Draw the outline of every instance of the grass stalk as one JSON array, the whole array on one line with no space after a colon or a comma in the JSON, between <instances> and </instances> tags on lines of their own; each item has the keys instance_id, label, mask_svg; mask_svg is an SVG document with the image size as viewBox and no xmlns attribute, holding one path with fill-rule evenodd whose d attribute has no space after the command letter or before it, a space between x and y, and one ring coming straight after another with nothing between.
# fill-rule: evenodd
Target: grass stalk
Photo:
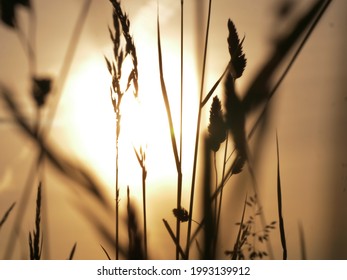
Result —
<instances>
[{"instance_id":1,"label":"grass stalk","mask_svg":"<svg viewBox=\"0 0 347 280\"><path fill-rule=\"evenodd\" d=\"M214 254L216 254L216 248L218 239L220 222L221 212L222 208L223 192L223 186L222 189L220 191L218 204L218 208L216 211L216 231L215 236L216 236L215 240L214 249ZM224 178L227 160L228 144L228 132L227 132L224 150L224 155L222 171L222 178ZM218 187L217 185L215 191L217 191ZM216 199L216 205L217 203L217 197Z\"/></svg>"},{"instance_id":2,"label":"grass stalk","mask_svg":"<svg viewBox=\"0 0 347 280\"><path fill-rule=\"evenodd\" d=\"M240 222L239 229L236 240L234 245L232 257L231 259L236 261L239 255L240 248L241 232L242 230L245 213L247 200L247 194L244 202L244 206Z\"/></svg>"},{"instance_id":3,"label":"grass stalk","mask_svg":"<svg viewBox=\"0 0 347 280\"><path fill-rule=\"evenodd\" d=\"M209 0L208 14L206 31L205 40L204 53L203 58L202 73L200 89L199 105L198 112L196 131L195 142L194 155L192 175L192 179L190 196L189 211L190 218L188 222L187 231L187 236L186 249L185 253L187 258L189 259L190 244L192 220L193 214L194 198L195 190L195 186L197 167L197 161L199 145L200 131L201 118L202 110L201 105L203 98L203 94L205 78L206 59L207 55L207 49L208 43L209 31L211 12L212 0Z\"/></svg>"},{"instance_id":4,"label":"grass stalk","mask_svg":"<svg viewBox=\"0 0 347 280\"><path fill-rule=\"evenodd\" d=\"M34 229L33 233L29 232L29 239L30 259L33 260L40 260L41 258L42 249L43 241L41 235L41 185L41 181L40 183L37 192L36 206L35 227L35 231Z\"/></svg>"},{"instance_id":5,"label":"grass stalk","mask_svg":"<svg viewBox=\"0 0 347 280\"><path fill-rule=\"evenodd\" d=\"M171 140L173 152L175 160L176 168L178 172L181 172L180 167L180 163L179 154L178 152L176 140L175 133L169 101L165 83L164 78L163 70L162 57L161 45L160 32L159 17L159 13L158 11L157 20L157 35L158 39L157 43L158 47L158 56L159 66L160 82L162 91L162 95L163 97L168 119L170 131Z\"/></svg>"},{"instance_id":6,"label":"grass stalk","mask_svg":"<svg viewBox=\"0 0 347 280\"><path fill-rule=\"evenodd\" d=\"M248 135L248 140L251 139L257 128L260 124L263 118L266 114L268 108L268 104L282 83L289 72L294 63L298 57L305 45L315 29L320 20L331 3L331 0L321 1L318 2L323 3L320 8L320 9L317 13L316 17L312 20L312 24L308 28L308 30L301 41L298 46L286 67L273 87L269 93L266 103L262 111L254 124L251 129Z\"/></svg>"},{"instance_id":7,"label":"grass stalk","mask_svg":"<svg viewBox=\"0 0 347 280\"><path fill-rule=\"evenodd\" d=\"M204 145L204 174L203 197L203 212L205 223L204 231L204 235L203 256L202 254L203 259L208 260L214 259L213 248L214 241L215 237L215 223L214 218L213 203L210 198L211 198L211 166L212 168L211 159L211 153L209 144L206 138Z\"/></svg>"},{"instance_id":8,"label":"grass stalk","mask_svg":"<svg viewBox=\"0 0 347 280\"><path fill-rule=\"evenodd\" d=\"M144 258L147 259L148 257L147 235L147 228L146 199L146 182L147 172L145 164L145 153L141 147L139 153L134 147L135 154L137 158L139 164L142 170L142 188L143 208L143 222L144 230L143 228L144 234Z\"/></svg>"},{"instance_id":9,"label":"grass stalk","mask_svg":"<svg viewBox=\"0 0 347 280\"><path fill-rule=\"evenodd\" d=\"M183 146L182 142L183 136L183 60L184 56L183 49L183 35L184 17L183 19L184 11L184 0L181 0L181 11L180 18L181 16L180 29L180 132L179 139L180 137L179 152L179 170L182 170L182 154ZM181 209L182 189L182 174L178 172L177 193L177 209ZM176 237L179 245L180 243L180 229L181 221L176 217ZM179 259L179 246L176 246L176 259Z\"/></svg>"},{"instance_id":10,"label":"grass stalk","mask_svg":"<svg viewBox=\"0 0 347 280\"><path fill-rule=\"evenodd\" d=\"M111 63L105 56L105 58L108 70L112 77L112 84L110 88L111 99L115 114L116 127L115 152L115 159L116 163L115 172L115 253L116 260L119 260L119 199L120 195L119 182L119 139L121 127L121 104L122 98L129 88L131 84L134 86L134 97L137 98L138 94L138 78L137 59L136 48L134 44L132 36L130 34L130 22L126 13L123 12L119 1L113 0L109 0L113 6L113 15L114 35L109 28L110 35L113 45L114 62ZM124 60L129 55L132 60L133 68L128 77L128 81L126 89L122 90L120 85L120 81L122 77L122 68ZM121 36L121 28L125 43L125 51L121 46L120 38Z\"/></svg>"},{"instance_id":11,"label":"grass stalk","mask_svg":"<svg viewBox=\"0 0 347 280\"><path fill-rule=\"evenodd\" d=\"M146 202L146 176L147 172L145 168L142 168L142 181L143 199L143 211L144 229L144 258L146 259L148 258L148 254L147 235L147 225Z\"/></svg>"},{"instance_id":12,"label":"grass stalk","mask_svg":"<svg viewBox=\"0 0 347 280\"><path fill-rule=\"evenodd\" d=\"M136 217L136 215L134 207L132 207L130 200L130 190L128 185L127 190L127 212L128 234L129 243L128 250L128 259L131 260L137 260L144 259L144 253L142 249L142 238L138 230L138 225Z\"/></svg>"},{"instance_id":13,"label":"grass stalk","mask_svg":"<svg viewBox=\"0 0 347 280\"><path fill-rule=\"evenodd\" d=\"M76 250L77 244L78 243L74 243L74 244L69 255L68 260L73 260L74 255Z\"/></svg>"},{"instance_id":14,"label":"grass stalk","mask_svg":"<svg viewBox=\"0 0 347 280\"><path fill-rule=\"evenodd\" d=\"M283 251L283 260L287 260L287 250L285 232L284 225L284 221L282 213L282 195L281 188L280 169L279 151L278 138L276 133L277 158L277 194L278 212L279 226L281 243Z\"/></svg>"},{"instance_id":15,"label":"grass stalk","mask_svg":"<svg viewBox=\"0 0 347 280\"><path fill-rule=\"evenodd\" d=\"M164 225L173 241L178 249L182 259L187 259L187 257L186 257L184 252L177 239L173 231L168 223L164 218L163 221Z\"/></svg>"},{"instance_id":16,"label":"grass stalk","mask_svg":"<svg viewBox=\"0 0 347 280\"><path fill-rule=\"evenodd\" d=\"M177 173L177 209L181 209L181 198L182 180L181 161L177 146L176 138L175 133L169 101L165 83L164 79L162 59L161 42L160 36L159 13L159 7L158 5L157 18L157 37L158 53L159 69L161 89L162 89L162 94L167 114L169 124L171 140L173 152L175 160L176 167ZM180 221L176 218L176 229L177 239L179 243L180 237ZM179 250L177 243L176 242L176 260L179 256L178 252ZM180 149L181 151L181 146Z\"/></svg>"},{"instance_id":17,"label":"grass stalk","mask_svg":"<svg viewBox=\"0 0 347 280\"><path fill-rule=\"evenodd\" d=\"M101 245L100 245L108 260L111 260L111 258L108 253L106 249Z\"/></svg>"},{"instance_id":18,"label":"grass stalk","mask_svg":"<svg viewBox=\"0 0 347 280\"><path fill-rule=\"evenodd\" d=\"M14 203L16 202L12 203L10 207L8 209L4 214L0 221L0 231L2 227L4 223L5 223L11 212L15 206L16 203Z\"/></svg>"},{"instance_id":19,"label":"grass stalk","mask_svg":"<svg viewBox=\"0 0 347 280\"><path fill-rule=\"evenodd\" d=\"M229 64L225 69L221 76L219 78L215 83L208 93L207 94L205 98L203 99L200 105L201 108L203 108L211 97L218 86L225 75L229 70Z\"/></svg>"},{"instance_id":20,"label":"grass stalk","mask_svg":"<svg viewBox=\"0 0 347 280\"><path fill-rule=\"evenodd\" d=\"M115 183L115 259L118 260L119 258L119 208L119 187L118 183L119 177L119 165L118 167L119 161L119 144L118 146L119 139L120 125L120 121L119 116L117 117L116 118L116 144L115 142L116 148L116 152L115 156L116 158Z\"/></svg>"}]
</instances>

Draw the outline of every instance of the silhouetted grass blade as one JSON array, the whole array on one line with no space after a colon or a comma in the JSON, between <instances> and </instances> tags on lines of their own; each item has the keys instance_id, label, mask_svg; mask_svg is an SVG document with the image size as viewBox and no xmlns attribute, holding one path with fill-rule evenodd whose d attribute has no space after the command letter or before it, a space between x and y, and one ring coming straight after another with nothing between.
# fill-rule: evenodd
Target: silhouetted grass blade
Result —
<instances>
[{"instance_id":1,"label":"silhouetted grass blade","mask_svg":"<svg viewBox=\"0 0 347 280\"><path fill-rule=\"evenodd\" d=\"M76 250L77 244L77 242L75 243L74 244L69 255L68 260L73 260L74 255Z\"/></svg>"},{"instance_id":2,"label":"silhouetted grass blade","mask_svg":"<svg viewBox=\"0 0 347 280\"><path fill-rule=\"evenodd\" d=\"M108 259L109 260L111 260L111 258L108 253L106 249L101 245L100 245L103 251Z\"/></svg>"},{"instance_id":3,"label":"silhouetted grass blade","mask_svg":"<svg viewBox=\"0 0 347 280\"><path fill-rule=\"evenodd\" d=\"M37 192L36 205L35 226L35 230L31 233L30 231L29 234L29 239L30 259L33 260L40 260L42 251L43 241L41 235L41 183L40 181Z\"/></svg>"},{"instance_id":4,"label":"silhouetted grass blade","mask_svg":"<svg viewBox=\"0 0 347 280\"><path fill-rule=\"evenodd\" d=\"M277 198L278 208L279 224L281 243L283 251L283 260L287 260L287 250L285 233L283 216L282 213L282 195L281 188L280 169L279 151L278 138L276 133L277 158Z\"/></svg>"},{"instance_id":5,"label":"silhouetted grass blade","mask_svg":"<svg viewBox=\"0 0 347 280\"><path fill-rule=\"evenodd\" d=\"M157 16L157 37L158 55L159 67L160 81L164 103L166 108L167 116L169 124L171 140L177 171L181 172L180 171L180 161L177 146L174 128L173 124L171 111L168 97L165 83L164 78L163 70L162 57L161 44L160 35L159 14Z\"/></svg>"},{"instance_id":6,"label":"silhouetted grass blade","mask_svg":"<svg viewBox=\"0 0 347 280\"><path fill-rule=\"evenodd\" d=\"M128 249L128 259L131 260L141 260L145 259L145 254L142 248L142 241L143 239L139 231L139 227L134 207L132 205L130 199L130 190L128 186L127 191L127 214L128 234L128 238L129 242Z\"/></svg>"},{"instance_id":7,"label":"silhouetted grass blade","mask_svg":"<svg viewBox=\"0 0 347 280\"><path fill-rule=\"evenodd\" d=\"M15 206L16 203L14 203L16 202L12 203L10 207L8 209L4 214L0 221L0 229L1 229L4 223L5 223L11 212Z\"/></svg>"},{"instance_id":8,"label":"silhouetted grass blade","mask_svg":"<svg viewBox=\"0 0 347 280\"><path fill-rule=\"evenodd\" d=\"M211 196L211 173L212 169L211 160L211 148L209 142L207 138L205 138L204 149L204 166L203 201L203 209L205 225L204 228L204 241L202 250L203 252L203 259L207 260L214 259L213 251L214 240L216 231L215 228L216 224L214 219L215 215L213 210Z\"/></svg>"},{"instance_id":9,"label":"silhouetted grass blade","mask_svg":"<svg viewBox=\"0 0 347 280\"><path fill-rule=\"evenodd\" d=\"M213 94L216 89L225 75L229 70L229 65L228 65L221 76L220 77L215 83L206 96L201 103L200 107L203 108L206 104L210 98Z\"/></svg>"},{"instance_id":10,"label":"silhouetted grass blade","mask_svg":"<svg viewBox=\"0 0 347 280\"><path fill-rule=\"evenodd\" d=\"M331 1L319 0L311 6L311 8L300 18L297 21L289 32L277 40L273 51L269 58L261 69L256 77L251 84L244 97L243 102L244 110L248 113L264 102L269 98L269 90L272 78L287 55L303 33L314 20L324 6L326 4Z\"/></svg>"},{"instance_id":11,"label":"silhouetted grass blade","mask_svg":"<svg viewBox=\"0 0 347 280\"><path fill-rule=\"evenodd\" d=\"M232 260L236 260L238 258L241 246L240 245L242 227L245 225L243 223L245 214L247 199L247 194L245 198L244 206L241 218L239 225L239 229L238 233L234 246L232 253L232 257L231 258Z\"/></svg>"},{"instance_id":12,"label":"silhouetted grass blade","mask_svg":"<svg viewBox=\"0 0 347 280\"><path fill-rule=\"evenodd\" d=\"M179 252L182 258L183 259L187 259L186 256L177 240L174 233L171 228L167 221L164 219L162 219L163 222L171 238L174 242L176 246L177 247L179 248Z\"/></svg>"}]
</instances>

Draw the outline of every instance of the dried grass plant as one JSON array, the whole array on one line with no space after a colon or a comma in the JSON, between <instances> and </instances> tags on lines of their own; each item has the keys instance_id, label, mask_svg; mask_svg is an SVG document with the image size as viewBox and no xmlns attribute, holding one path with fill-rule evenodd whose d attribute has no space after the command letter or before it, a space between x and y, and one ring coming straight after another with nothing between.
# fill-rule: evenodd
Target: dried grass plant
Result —
<instances>
[{"instance_id":1,"label":"dried grass plant","mask_svg":"<svg viewBox=\"0 0 347 280\"><path fill-rule=\"evenodd\" d=\"M246 38L240 38L235 25L231 19L226 20L225 28L227 36L226 41L230 56L226 60L226 65L218 79L208 91L204 88L207 72L206 63L213 1L209 0L198 106L196 129L192 174L192 180L189 190L189 207L187 211L182 205L182 160L183 156L182 125L185 121L183 115L184 15L184 1L181 0L180 21L180 99L179 132L175 131L171 105L168 96L170 90L166 86L161 39L166 34L161 34L159 2L157 13L157 43L159 76L158 83L161 87L163 105L166 110L173 156L177 175L177 194L175 198L176 204L171 213L176 219L175 231L167 219L163 218L163 225L175 247L175 259L190 259L194 244L202 259L215 259L222 246L226 257L232 259L253 259L272 258L271 235L278 230L281 242L283 259L288 259L280 170L279 142L276 138L277 152L277 193L278 221L266 222L258 192L258 187L252 168L252 157L249 147L249 141L264 118L270 101L300 53L331 1L320 0L313 3L293 24L290 30L275 41L272 52L244 93L240 94L235 86L243 76L247 60L244 45ZM42 111L46 109L46 103L55 98L50 114L54 117L60 95L59 92L65 81L78 40L78 32L83 26L91 1L86 1L82 9L59 77L55 78L39 75L36 68L35 29L36 16L31 1L1 1L1 23L16 32L26 52L31 80L31 96L37 114L33 125L29 122L13 97L13 92L5 84L0 84L1 97L19 128L39 149L37 159L27 181L27 185L19 202L11 204L0 220L0 231L13 214L14 216L13 234L9 240L4 259L10 259L27 206L29 193L39 183L36 201L35 230L29 233L29 258L39 260L49 245L43 242L43 237L48 231L44 224L44 215L50 203L45 201L44 176L42 165L43 159L75 184L74 186L106 213L113 213L113 209L100 184L85 167L77 165L69 158L58 152L55 147L46 141L46 136L50 126L42 127ZM135 43L130 28L130 20L118 0L111 0L113 25L108 31L113 45L113 59L105 57L106 66L112 79L110 87L110 95L116 123L115 144L115 232L114 237L100 219L94 216L88 207L82 208L107 246L100 245L107 259L112 259L114 249L115 259L150 259L147 236L151 226L147 221L147 210L146 196L147 179L146 152L144 147L134 147L134 152L142 172L142 213L138 214L130 195L130 190L127 185L126 213L120 213L120 195L119 174L122 170L119 160L119 139L121 135L122 100L125 94L132 94L136 100L139 93L139 79L138 60ZM222 230L221 217L223 209L223 190L228 186L229 178L247 170L252 178L252 193L246 195L240 219L235 226L236 236L235 240L231 240L232 246L218 243ZM16 17L17 6L24 6L31 17L31 34L28 39L21 30ZM204 107L212 98L212 103L209 113L209 125L203 129L201 122ZM194 212L197 193L201 194L202 218L197 223ZM250 115L261 110L256 121L248 132L245 125ZM126 59L130 59L133 64L129 73L124 73L123 64ZM291 53L293 54L283 72L279 73L280 66ZM127 240L120 239L120 227L127 228ZM202 173L198 169L198 154L203 151ZM77 244L75 242L67 259L74 259ZM182 223L187 223L186 232L186 239L183 239ZM222 84L223 96L219 96L216 90ZM197 185L197 176L202 176L202 186ZM124 89L121 85L121 81L125 78L127 82ZM222 159L221 163L216 160L217 153ZM302 231L301 246L305 247ZM302 258L306 258L305 248L303 248ZM121 215L126 219L122 222ZM193 227L193 221L197 226Z\"/></svg>"}]
</instances>

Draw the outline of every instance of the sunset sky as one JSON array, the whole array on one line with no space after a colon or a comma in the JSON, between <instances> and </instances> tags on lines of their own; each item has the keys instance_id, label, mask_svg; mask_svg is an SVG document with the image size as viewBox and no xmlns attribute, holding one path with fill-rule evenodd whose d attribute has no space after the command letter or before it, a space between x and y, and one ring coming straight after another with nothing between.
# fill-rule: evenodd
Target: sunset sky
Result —
<instances>
[{"instance_id":1,"label":"sunset sky","mask_svg":"<svg viewBox=\"0 0 347 280\"><path fill-rule=\"evenodd\" d=\"M249 143L254 159L254 165L264 213L268 221L278 220L276 193L277 168L276 149L276 132L279 140L283 206L289 259L300 259L299 223L303 228L308 259L347 258L347 155L346 150L347 136L346 53L347 41L345 37L347 2L343 0L333 0L274 97L270 103L271 113L261 140L255 138ZM126 210L126 186L130 187L139 214L141 210L141 171L132 147L143 146L146 150L149 255L155 259L171 259L175 257L175 247L162 222L163 217L174 227L176 222L171 210L176 207L176 173L165 109L160 89L157 42L157 0L122 0L122 8L129 15L131 32L137 49L139 73L139 102L130 96L124 99L120 143L120 166L121 212ZM115 118L109 91L111 80L104 57L112 59L112 44L109 37L108 26L112 27L112 6L107 0L92 0L89 8L63 89L47 141L61 153L86 166L100 182L109 196L110 204L114 203L115 165ZM227 20L232 19L241 38L245 37L243 48L247 58L247 65L244 74L235 85L241 97L271 52L274 42L313 1L292 1L297 4L288 18L278 18L279 1L271 0L213 0L212 5L204 94L208 91L223 72L230 58L227 43ZM55 259L65 259L74 243L77 242L76 259L105 259L100 239L90 222L80 210L86 208L113 229L112 213L104 214L88 200L73 190L73 184L48 165L45 169L47 219L48 223L49 257ZM188 208L197 113L208 3L204 0L185 0L184 6L183 194L182 205ZM56 81L79 14L87 1L77 0L32 0L36 16L36 75L51 77ZM30 168L34 164L37 152L33 143L19 131L4 102L0 101L0 218L14 200L19 202ZM164 75L172 109L176 133L179 129L180 57L180 0L159 0L159 9ZM13 30L0 24L0 84L10 88L21 109L32 123L34 107L29 92L28 61L18 36ZM221 234L219 258L225 258L223 252L232 248L235 237L235 230L243 205L245 189L240 189L252 183L246 170L241 174L231 178L225 193L225 213L221 216L225 229ZM36 192L32 190L18 243L12 258L28 258L27 234L34 226ZM16 208L0 233L0 259L3 256L15 214ZM278 228L270 235L275 259L281 259L281 249ZM27 9L19 8L19 24L27 35L29 16ZM202 131L206 133L211 99L203 110ZM223 87L219 86L215 94L223 97ZM254 122L253 118L246 123L248 132ZM196 211L195 220L201 220L201 213ZM280 76L288 59L276 75ZM196 251L191 257L199 257ZM200 176L197 185L202 184Z\"/></svg>"}]
</instances>

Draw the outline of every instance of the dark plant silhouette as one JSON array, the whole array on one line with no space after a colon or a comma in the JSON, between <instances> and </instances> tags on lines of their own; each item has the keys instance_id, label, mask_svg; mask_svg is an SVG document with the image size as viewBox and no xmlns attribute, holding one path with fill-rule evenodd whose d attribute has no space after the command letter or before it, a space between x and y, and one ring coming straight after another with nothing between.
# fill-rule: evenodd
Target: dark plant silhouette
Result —
<instances>
[{"instance_id":1,"label":"dark plant silhouette","mask_svg":"<svg viewBox=\"0 0 347 280\"><path fill-rule=\"evenodd\" d=\"M38 188L37 192L36 207L35 226L35 230L31 233L30 231L29 234L29 239L30 259L33 260L40 260L41 258L43 242L42 238L41 225L41 182Z\"/></svg>"},{"instance_id":2,"label":"dark plant silhouette","mask_svg":"<svg viewBox=\"0 0 347 280\"><path fill-rule=\"evenodd\" d=\"M116 217L115 216L116 224L116 242L115 246L116 250L116 259L119 259L119 201L120 191L118 183L119 179L119 140L121 125L121 110L122 98L132 84L134 87L133 93L135 97L137 97L138 91L138 81L137 58L136 49L131 35L130 34L130 22L127 16L122 9L119 1L111 0L113 7L113 20L114 34L109 28L110 37L113 43L114 61L110 62L105 56L105 58L109 72L112 77L112 83L110 88L111 98L115 114L116 122L116 139L115 143L116 147L116 178L115 195L116 203L115 207ZM128 81L126 89L122 89L120 83L122 76L122 66L125 59L129 55L131 58L133 63L133 67L131 71L128 75ZM122 48L121 41L121 27L122 29L122 34L125 40L125 49Z\"/></svg>"},{"instance_id":3,"label":"dark plant silhouette","mask_svg":"<svg viewBox=\"0 0 347 280\"><path fill-rule=\"evenodd\" d=\"M283 187L280 174L279 144L276 137L277 151L277 192L278 222L273 221L266 223L257 190L256 181L252 169L252 158L249 151L249 141L264 115L260 114L258 120L248 133L246 126L249 116L260 108L265 112L270 100L285 77L309 36L331 1L317 1L295 20L290 28L274 41L273 49L262 67L243 94L236 91L236 85L245 72L247 60L243 49L247 47L244 43L245 37L240 40L235 24L231 19L227 21L227 46L230 56L226 60L224 71L206 94L204 89L210 18L211 14L212 0L210 0L208 10L201 83L192 172L192 183L190 187L189 209L185 209L181 204L182 190L182 125L184 121L182 113L183 83L183 1L181 1L181 109L179 134L175 134L174 126L165 79L158 9L157 26L157 38L159 77L170 133L170 138L177 175L177 187L176 208L171 208L176 222L176 230L163 218L163 223L175 247L176 259L189 259L192 247L204 259L215 259L220 248L229 259L253 259L272 258L271 250L263 248L270 245L270 235L276 228L277 223L283 251L283 260L288 258L284 221L285 214L282 202L282 191ZM0 9L1 23L17 33L25 50L29 64L30 96L37 113L32 124L25 116L15 100L13 92L4 85L0 84L1 97L18 127L38 148L39 152L36 163L31 171L22 195L25 199L20 200L14 212L15 203L11 204L0 220L0 230L11 215L15 212L13 231L8 243L5 258L10 258L26 206L29 193L36 181L41 179L41 166L44 159L59 172L74 183L73 190L77 190L106 213L113 215L112 208L98 180L84 167L76 164L47 141L46 136L52 120L48 120L48 129L43 126L42 112L50 98L56 93L57 83L61 88L66 76L67 70L57 79L37 73L34 37L25 37L18 24L16 9L22 5L34 20L34 5L28 0L0 0ZM109 248L115 248L115 259L149 259L147 233L152 228L147 223L146 188L147 169L146 162L146 151L142 148L134 147L135 156L142 171L142 207L143 226L139 221L135 206L131 200L129 186L127 190L127 210L122 221L120 217L119 207L120 199L118 147L121 132L122 102L124 95L131 92L134 98L138 97L139 90L138 79L138 61L135 44L130 31L130 21L128 15L123 11L120 1L110 0L113 10L113 30L109 29L109 33L113 46L113 59L105 58L107 68L112 78L110 89L110 95L115 115L116 146L115 195L115 234L111 233L103 221L86 205L79 205L85 215L103 239L101 248L110 261ZM248 165L253 181L253 196L246 196L240 220L237 224L236 237L229 250L225 250L225 244L218 244L223 191L232 175L238 174ZM40 260L48 245L44 239L44 207L45 198L40 183L37 192L35 222L35 229L29 232L29 259ZM193 228L192 224L197 215L193 213L196 192L201 193L201 221ZM200 125L204 106L211 100L209 124L204 134ZM201 180L197 185L199 141L203 139L203 161L201 161ZM292 6L283 5L277 14L287 20L292 12ZM279 75L279 70L285 59L294 49L294 55L283 73ZM303 258L307 258L302 227L300 227L300 234ZM124 73L123 64L126 59L131 59L132 67L128 73ZM128 243L120 238L119 230L123 226L127 231ZM220 99L216 94L216 90L222 82L224 95ZM224 156L221 166L217 164L216 155L223 152ZM68 255L69 260L75 258L76 242ZM183 229L188 231L185 245L181 239ZM125 78L127 82L125 87L121 87L121 81ZM279 76L280 80L273 81Z\"/></svg>"}]
</instances>

